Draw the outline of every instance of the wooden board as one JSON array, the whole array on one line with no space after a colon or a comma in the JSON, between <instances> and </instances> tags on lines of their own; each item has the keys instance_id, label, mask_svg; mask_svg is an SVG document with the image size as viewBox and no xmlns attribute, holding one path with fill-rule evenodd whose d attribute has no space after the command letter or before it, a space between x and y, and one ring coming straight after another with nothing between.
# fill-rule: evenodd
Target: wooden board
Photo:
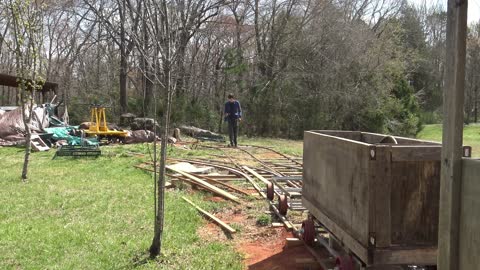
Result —
<instances>
[{"instance_id":1,"label":"wooden board","mask_svg":"<svg viewBox=\"0 0 480 270\"><path fill-rule=\"evenodd\" d=\"M269 181L259 174L252 169L247 166L243 166L243 170L244 169L246 170L253 175L258 179L262 181L264 184L268 184L271 182Z\"/></svg>"},{"instance_id":2,"label":"wooden board","mask_svg":"<svg viewBox=\"0 0 480 270\"><path fill-rule=\"evenodd\" d=\"M309 200L313 206L322 212L349 234L359 241L364 246L368 246L368 204L368 171L370 150L367 143L356 143L352 140L327 135L305 132L304 139L304 154L303 187L302 191L303 197Z\"/></svg>"},{"instance_id":3,"label":"wooden board","mask_svg":"<svg viewBox=\"0 0 480 270\"><path fill-rule=\"evenodd\" d=\"M174 172L182 175L197 183L201 186L223 197L233 201L237 203L240 203L239 199L235 196L223 190L218 188L199 178L187 173L178 170L170 166L166 166L166 169L170 170Z\"/></svg>"},{"instance_id":4,"label":"wooden board","mask_svg":"<svg viewBox=\"0 0 480 270\"><path fill-rule=\"evenodd\" d=\"M439 199L440 183L440 160L436 161L412 161L396 162L392 161L391 168L392 172L391 187L391 238L392 244L399 245L436 245L438 236Z\"/></svg>"},{"instance_id":5,"label":"wooden board","mask_svg":"<svg viewBox=\"0 0 480 270\"><path fill-rule=\"evenodd\" d=\"M480 160L468 159L463 159L462 183L461 198L460 222L459 233L459 269L466 270L477 270L480 264L480 211Z\"/></svg>"},{"instance_id":6,"label":"wooden board","mask_svg":"<svg viewBox=\"0 0 480 270\"><path fill-rule=\"evenodd\" d=\"M251 177L241 171L237 170L233 168L221 165L215 164L206 163L201 161L196 161L180 159L172 159L174 158L168 160L184 161L187 161L194 164L206 165L214 167L220 169L226 170L236 175L244 178L253 185L254 188L256 189L260 196L261 196L266 199L266 195L255 182Z\"/></svg>"},{"instance_id":7,"label":"wooden board","mask_svg":"<svg viewBox=\"0 0 480 270\"><path fill-rule=\"evenodd\" d=\"M219 225L224 229L231 233L235 233L237 231L231 227L227 224L222 221L206 211L196 205L185 197L182 197L182 199L183 199L193 206L200 212L212 220Z\"/></svg>"}]
</instances>

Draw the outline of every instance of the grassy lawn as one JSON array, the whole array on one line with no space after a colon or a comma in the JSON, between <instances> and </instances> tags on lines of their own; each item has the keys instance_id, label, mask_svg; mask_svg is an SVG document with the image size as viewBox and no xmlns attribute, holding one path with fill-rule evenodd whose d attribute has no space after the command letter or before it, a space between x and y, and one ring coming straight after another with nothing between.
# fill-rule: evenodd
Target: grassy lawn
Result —
<instances>
[{"instance_id":1,"label":"grassy lawn","mask_svg":"<svg viewBox=\"0 0 480 270\"><path fill-rule=\"evenodd\" d=\"M210 212L227 207L227 202L213 202L204 200L205 196L211 196L201 192L190 192L184 189L169 190L166 194L166 210L163 253L157 260L148 260L148 250L153 234L153 180L151 174L132 167L140 162L148 160L152 150L146 145L102 146L102 157L85 159L59 158L52 160L53 151L32 154L28 183L23 183L20 178L24 150L20 148L0 148L0 242L0 269L207 269L244 269L243 256L236 251L234 245L228 241L206 241L198 235L198 230L207 223L191 206L182 200L180 196L187 196L198 205ZM269 146L288 154L302 155L302 141L255 139L242 137L239 143ZM207 157L211 152L203 148L184 150L169 146L169 157ZM145 157L135 156L132 152L144 153Z\"/></svg>"},{"instance_id":2,"label":"grassy lawn","mask_svg":"<svg viewBox=\"0 0 480 270\"><path fill-rule=\"evenodd\" d=\"M471 146L473 147L472 153L474 157L480 157L480 125L476 124L477 125L469 125L464 127L464 140L463 144ZM433 125L426 125L423 129L417 136L417 138L428 140L441 142L442 138L442 125L438 124Z\"/></svg>"},{"instance_id":3,"label":"grassy lawn","mask_svg":"<svg viewBox=\"0 0 480 270\"><path fill-rule=\"evenodd\" d=\"M239 140L239 144L265 146L274 148L276 150L288 155L297 156L302 156L303 150L303 140L291 140L271 138L255 138L241 137Z\"/></svg>"},{"instance_id":4,"label":"grassy lawn","mask_svg":"<svg viewBox=\"0 0 480 270\"><path fill-rule=\"evenodd\" d=\"M163 256L155 261L145 260L153 232L153 181L151 175L131 166L140 162L141 158L128 156L125 151L148 152L146 147L142 145L131 146L103 147L102 151L106 154L96 159L82 159L60 158L51 160L54 151L32 154L29 183L21 183L20 176L22 163L23 149L17 148L0 148L0 161L2 165L0 172L0 269L128 269L132 268L147 269L243 269L242 258L228 242L204 242L197 236L197 229L205 222L192 207L182 200L181 196L187 195L198 204L208 210L222 206L222 203L205 202L200 196L198 192L193 195L183 191L176 190L167 192Z\"/></svg>"}]
</instances>

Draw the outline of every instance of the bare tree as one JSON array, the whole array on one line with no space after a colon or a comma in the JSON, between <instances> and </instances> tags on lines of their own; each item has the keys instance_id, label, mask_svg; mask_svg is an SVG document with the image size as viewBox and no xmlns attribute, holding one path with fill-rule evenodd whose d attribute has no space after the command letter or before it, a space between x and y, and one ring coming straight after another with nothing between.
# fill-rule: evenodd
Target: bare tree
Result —
<instances>
[{"instance_id":1,"label":"bare tree","mask_svg":"<svg viewBox=\"0 0 480 270\"><path fill-rule=\"evenodd\" d=\"M128 111L127 89L128 71L128 59L135 46L135 42L132 35L136 35L138 31L140 20L140 12L142 8L143 0L138 0L134 2L129 0L117 0L113 1L103 0L98 1L84 0L84 2L96 15L99 21L101 21L106 28L111 38L119 48L120 54L119 79L120 81L119 88L120 98L119 102L122 114Z\"/></svg>"},{"instance_id":2,"label":"bare tree","mask_svg":"<svg viewBox=\"0 0 480 270\"><path fill-rule=\"evenodd\" d=\"M11 47L15 56L16 71L18 78L18 88L22 112L22 116L26 135L26 143L24 161L21 177L25 182L27 179L31 148L31 137L32 133L31 126L33 116L35 91L42 88L44 81L39 73L40 68L42 41L43 43L43 20L41 2L32 0L28 1L10 0L6 6L10 12L12 20L12 42Z\"/></svg>"}]
</instances>

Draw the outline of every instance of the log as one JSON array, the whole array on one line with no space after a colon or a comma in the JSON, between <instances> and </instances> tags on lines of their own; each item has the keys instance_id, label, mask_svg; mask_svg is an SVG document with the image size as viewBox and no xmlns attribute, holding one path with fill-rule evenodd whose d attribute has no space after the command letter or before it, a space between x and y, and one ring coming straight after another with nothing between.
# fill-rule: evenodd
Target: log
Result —
<instances>
[{"instance_id":1,"label":"log","mask_svg":"<svg viewBox=\"0 0 480 270\"><path fill-rule=\"evenodd\" d=\"M180 131L185 134L195 138L203 139L215 141L219 141L224 142L225 140L223 136L219 134L212 132L208 130L201 129L193 126L189 126L183 125L179 127Z\"/></svg>"},{"instance_id":2,"label":"log","mask_svg":"<svg viewBox=\"0 0 480 270\"><path fill-rule=\"evenodd\" d=\"M212 220L219 225L224 229L231 233L235 233L237 231L231 227L227 224L222 221L213 215L204 210L196 205L185 197L182 197L183 201L184 200L193 206L200 212Z\"/></svg>"}]
</instances>

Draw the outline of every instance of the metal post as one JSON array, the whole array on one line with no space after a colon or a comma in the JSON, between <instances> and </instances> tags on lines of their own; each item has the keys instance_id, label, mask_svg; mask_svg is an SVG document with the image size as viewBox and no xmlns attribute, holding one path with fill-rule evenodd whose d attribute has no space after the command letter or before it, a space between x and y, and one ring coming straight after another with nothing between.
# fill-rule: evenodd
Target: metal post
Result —
<instances>
[{"instance_id":1,"label":"metal post","mask_svg":"<svg viewBox=\"0 0 480 270\"><path fill-rule=\"evenodd\" d=\"M442 159L440 197L439 228L438 247L438 257L437 261L439 270L458 270L459 255L458 253L459 241L460 199L462 171L462 154L463 132L464 108L465 67L466 53L467 13L468 0L448 0L448 7L446 53L446 65L444 91L444 108Z\"/></svg>"}]
</instances>

